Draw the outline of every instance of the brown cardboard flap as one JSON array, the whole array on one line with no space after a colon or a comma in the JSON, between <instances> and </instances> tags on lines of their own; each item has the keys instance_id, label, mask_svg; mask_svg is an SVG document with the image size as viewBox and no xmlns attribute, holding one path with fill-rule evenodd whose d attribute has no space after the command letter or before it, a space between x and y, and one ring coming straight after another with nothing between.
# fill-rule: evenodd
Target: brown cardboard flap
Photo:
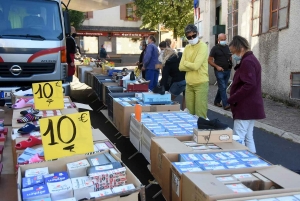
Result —
<instances>
[{"instance_id":1,"label":"brown cardboard flap","mask_svg":"<svg viewBox=\"0 0 300 201\"><path fill-rule=\"evenodd\" d=\"M189 186L192 194L193 192L191 191L195 191L195 188L200 189L202 189L199 191L201 191L207 195L211 196L223 194L229 194L233 193L233 191L227 187L221 182L213 175L209 173L194 174L192 173L184 173L182 179L183 179L183 183L184 185L187 181L185 180L188 180L194 184L194 186ZM184 192L187 193L189 192Z\"/></svg>"},{"instance_id":2,"label":"brown cardboard flap","mask_svg":"<svg viewBox=\"0 0 300 201\"><path fill-rule=\"evenodd\" d=\"M109 139L98 129L92 129L93 141L95 142L100 141L104 141Z\"/></svg>"},{"instance_id":3,"label":"brown cardboard flap","mask_svg":"<svg viewBox=\"0 0 300 201\"><path fill-rule=\"evenodd\" d=\"M271 167L267 169L257 170L257 172L280 186L284 188L291 188L300 187L300 176L294 172L293 172L289 170L284 167L280 166L271 166Z\"/></svg>"}]
</instances>

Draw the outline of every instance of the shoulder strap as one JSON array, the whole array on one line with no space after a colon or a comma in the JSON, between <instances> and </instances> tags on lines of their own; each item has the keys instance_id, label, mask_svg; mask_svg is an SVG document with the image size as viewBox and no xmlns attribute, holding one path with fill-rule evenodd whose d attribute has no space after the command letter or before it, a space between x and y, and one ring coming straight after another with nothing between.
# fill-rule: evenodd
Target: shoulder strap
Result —
<instances>
[{"instance_id":1,"label":"shoulder strap","mask_svg":"<svg viewBox=\"0 0 300 201\"><path fill-rule=\"evenodd\" d=\"M222 47L221 49L218 45L218 47L222 52L226 58L227 59L229 60L229 58L227 58L227 57L223 50L222 51Z\"/></svg>"}]
</instances>

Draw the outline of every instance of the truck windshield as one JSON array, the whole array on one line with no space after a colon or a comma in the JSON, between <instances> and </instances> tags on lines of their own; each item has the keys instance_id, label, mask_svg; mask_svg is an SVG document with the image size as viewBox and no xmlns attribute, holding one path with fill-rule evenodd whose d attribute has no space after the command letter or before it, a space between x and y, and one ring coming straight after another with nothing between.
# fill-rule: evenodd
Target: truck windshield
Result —
<instances>
[{"instance_id":1,"label":"truck windshield","mask_svg":"<svg viewBox=\"0 0 300 201\"><path fill-rule=\"evenodd\" d=\"M31 40L62 40L63 36L60 7L58 1L42 0L0 0L0 38L19 38Z\"/></svg>"}]
</instances>

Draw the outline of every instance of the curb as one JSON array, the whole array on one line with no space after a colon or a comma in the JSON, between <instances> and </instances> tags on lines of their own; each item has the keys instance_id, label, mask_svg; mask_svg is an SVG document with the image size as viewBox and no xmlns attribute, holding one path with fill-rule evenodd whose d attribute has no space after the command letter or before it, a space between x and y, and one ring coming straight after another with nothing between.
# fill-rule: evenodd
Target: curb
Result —
<instances>
[{"instance_id":1,"label":"curb","mask_svg":"<svg viewBox=\"0 0 300 201\"><path fill-rule=\"evenodd\" d=\"M285 131L274 127L260 122L259 121L255 121L255 127L265 130L270 133L277 135L285 139L291 140L296 143L300 143L300 136L292 133L290 132ZM215 112L223 115L228 116L231 118L232 118L232 113L229 111L228 111L221 109L220 108L210 104L208 104L208 109Z\"/></svg>"}]
</instances>

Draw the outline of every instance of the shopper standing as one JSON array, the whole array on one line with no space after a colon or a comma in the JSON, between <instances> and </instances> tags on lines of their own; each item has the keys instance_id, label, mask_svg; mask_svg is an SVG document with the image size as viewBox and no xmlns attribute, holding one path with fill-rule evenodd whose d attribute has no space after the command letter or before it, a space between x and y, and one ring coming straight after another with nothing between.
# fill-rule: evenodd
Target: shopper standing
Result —
<instances>
[{"instance_id":1,"label":"shopper standing","mask_svg":"<svg viewBox=\"0 0 300 201\"><path fill-rule=\"evenodd\" d=\"M234 122L234 129L233 127L234 134L238 135L244 144L248 147L251 152L256 153L255 143L253 137L253 131L255 120L260 119L266 118L264 110L261 86L261 66L259 62L250 49L248 41L244 38L240 36L234 36L232 41L230 42L229 47L232 54L232 58L239 62L234 69L236 71L234 76L233 81L230 92L230 97L227 102L230 104L233 116Z\"/></svg>"},{"instance_id":2,"label":"shopper standing","mask_svg":"<svg viewBox=\"0 0 300 201\"><path fill-rule=\"evenodd\" d=\"M145 55L143 61L143 65L146 70L146 80L151 82L149 84L149 89L152 90L153 90L153 88L157 86L158 82L159 70L158 70L155 68L156 64L160 64L159 63L158 59L159 53L157 46L155 44L156 40L154 36L150 35L152 36L149 36L147 40L146 39L147 47L145 53Z\"/></svg>"},{"instance_id":3,"label":"shopper standing","mask_svg":"<svg viewBox=\"0 0 300 201\"><path fill-rule=\"evenodd\" d=\"M102 43L100 51L100 55L99 55L101 60L105 61L106 58L110 58L108 54L107 53L106 49L105 49L103 44Z\"/></svg>"},{"instance_id":4,"label":"shopper standing","mask_svg":"<svg viewBox=\"0 0 300 201\"><path fill-rule=\"evenodd\" d=\"M66 81L71 82L73 81L73 76L75 73L75 59L76 47L76 43L72 35L77 32L76 31L74 27L72 25L71 30L71 35L67 36L66 41L67 58L68 70L68 75Z\"/></svg>"},{"instance_id":5,"label":"shopper standing","mask_svg":"<svg viewBox=\"0 0 300 201\"><path fill-rule=\"evenodd\" d=\"M213 68L214 66L214 71L217 81L218 86L218 90L214 101L214 105L220 107L224 106L222 107L226 110L230 109L230 105L227 102L227 93L226 91L231 72L232 65L231 58L231 54L228 46L226 40L226 34L222 33L218 35L218 44L212 48L209 57L208 62ZM222 101L222 104L219 103Z\"/></svg>"},{"instance_id":6,"label":"shopper standing","mask_svg":"<svg viewBox=\"0 0 300 201\"><path fill-rule=\"evenodd\" d=\"M186 104L187 108L191 114L196 115L200 117L206 118L207 116L208 102L207 104L209 83L208 68L208 52L207 45L199 40L198 35L198 30L196 26L190 23L185 29L185 35L188 40L189 44L185 47L182 58L180 63L179 70L186 72L185 81L186 79Z\"/></svg>"},{"instance_id":7,"label":"shopper standing","mask_svg":"<svg viewBox=\"0 0 300 201\"><path fill-rule=\"evenodd\" d=\"M142 78L145 79L146 79L145 72L145 68L143 66L143 60L145 52L147 45L145 41L143 40L140 44L139 49L142 51L140 55L139 60L137 63L139 69L141 70L142 74Z\"/></svg>"}]
</instances>

